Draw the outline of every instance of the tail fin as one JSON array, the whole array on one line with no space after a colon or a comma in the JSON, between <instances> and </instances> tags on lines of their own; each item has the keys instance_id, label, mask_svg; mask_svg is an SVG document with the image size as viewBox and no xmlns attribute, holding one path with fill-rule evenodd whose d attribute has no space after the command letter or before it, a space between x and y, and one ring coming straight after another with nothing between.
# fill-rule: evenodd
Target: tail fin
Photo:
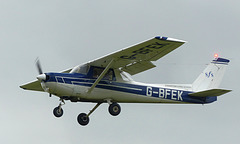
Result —
<instances>
[{"instance_id":1,"label":"tail fin","mask_svg":"<svg viewBox=\"0 0 240 144\"><path fill-rule=\"evenodd\" d=\"M218 88L222 80L223 76L225 72L226 67L230 61L227 59L221 58L217 58L213 60L199 76L193 83L192 85L193 91L197 92L206 90L210 89L214 89Z\"/></svg>"}]
</instances>

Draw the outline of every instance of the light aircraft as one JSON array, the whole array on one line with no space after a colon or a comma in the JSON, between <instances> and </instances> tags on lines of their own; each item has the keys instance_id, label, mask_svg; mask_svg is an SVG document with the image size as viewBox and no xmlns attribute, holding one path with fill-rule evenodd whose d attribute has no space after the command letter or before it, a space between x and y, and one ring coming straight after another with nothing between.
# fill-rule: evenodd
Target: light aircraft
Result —
<instances>
[{"instance_id":1,"label":"light aircraft","mask_svg":"<svg viewBox=\"0 0 240 144\"><path fill-rule=\"evenodd\" d=\"M185 43L185 41L166 37L157 36L148 40L110 54L66 70L56 73L55 72L43 73L39 60L37 60L36 64L39 74L36 80L20 86L22 88L26 90L41 91L49 93L50 96L54 95L60 98L60 104L53 110L53 114L57 117L61 117L63 113L62 105L65 104L64 100L69 100L72 102L89 102L96 103L95 107L88 113L80 113L77 118L78 123L83 126L88 125L90 115L103 103L109 103L109 113L113 116L118 116L122 109L118 103L151 103L200 104L206 104L211 103L217 100L217 97L231 91L232 90L220 89L218 88L224 74L226 67L230 61L227 59L216 57L206 68L192 84L147 84L134 81L129 77L131 76L155 67L152 61L156 61Z\"/></svg>"}]
</instances>

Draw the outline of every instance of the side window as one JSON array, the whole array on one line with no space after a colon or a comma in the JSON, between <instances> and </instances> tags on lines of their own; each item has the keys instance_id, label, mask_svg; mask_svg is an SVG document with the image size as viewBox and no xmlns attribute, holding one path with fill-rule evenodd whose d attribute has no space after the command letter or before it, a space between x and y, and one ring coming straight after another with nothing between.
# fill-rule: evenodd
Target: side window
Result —
<instances>
[{"instance_id":1,"label":"side window","mask_svg":"<svg viewBox=\"0 0 240 144\"><path fill-rule=\"evenodd\" d=\"M98 68L94 68L93 71L93 78L98 78L101 74L103 70L103 69Z\"/></svg>"},{"instance_id":2,"label":"side window","mask_svg":"<svg viewBox=\"0 0 240 144\"><path fill-rule=\"evenodd\" d=\"M105 75L103 78L104 79L112 81L113 79L113 71L111 70L109 70Z\"/></svg>"},{"instance_id":3,"label":"side window","mask_svg":"<svg viewBox=\"0 0 240 144\"><path fill-rule=\"evenodd\" d=\"M100 68L94 68L93 71L93 78L98 78L100 76L104 69ZM113 79L113 70L110 69L105 75L103 78L103 80L108 80L112 81Z\"/></svg>"}]
</instances>

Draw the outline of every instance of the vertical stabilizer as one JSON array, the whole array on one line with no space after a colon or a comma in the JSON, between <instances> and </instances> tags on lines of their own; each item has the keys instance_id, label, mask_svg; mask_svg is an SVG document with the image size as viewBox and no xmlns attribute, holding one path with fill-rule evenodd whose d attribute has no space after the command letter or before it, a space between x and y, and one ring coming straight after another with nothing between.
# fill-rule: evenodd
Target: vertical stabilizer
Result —
<instances>
[{"instance_id":1,"label":"vertical stabilizer","mask_svg":"<svg viewBox=\"0 0 240 144\"><path fill-rule=\"evenodd\" d=\"M225 72L226 67L230 61L227 59L221 58L217 58L213 60L199 76L193 83L192 85L193 91L198 92L198 91L202 91L210 89L218 88L222 80L223 76Z\"/></svg>"}]
</instances>

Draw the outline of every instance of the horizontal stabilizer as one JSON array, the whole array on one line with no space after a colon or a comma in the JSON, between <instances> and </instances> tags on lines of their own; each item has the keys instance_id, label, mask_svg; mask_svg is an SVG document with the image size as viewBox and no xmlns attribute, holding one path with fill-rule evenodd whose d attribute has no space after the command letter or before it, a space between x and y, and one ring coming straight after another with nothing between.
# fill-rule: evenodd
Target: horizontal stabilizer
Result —
<instances>
[{"instance_id":1,"label":"horizontal stabilizer","mask_svg":"<svg viewBox=\"0 0 240 144\"><path fill-rule=\"evenodd\" d=\"M189 94L189 96L200 97L210 97L219 96L229 92L233 90L218 89L209 89L211 90L207 90L194 93Z\"/></svg>"}]
</instances>

